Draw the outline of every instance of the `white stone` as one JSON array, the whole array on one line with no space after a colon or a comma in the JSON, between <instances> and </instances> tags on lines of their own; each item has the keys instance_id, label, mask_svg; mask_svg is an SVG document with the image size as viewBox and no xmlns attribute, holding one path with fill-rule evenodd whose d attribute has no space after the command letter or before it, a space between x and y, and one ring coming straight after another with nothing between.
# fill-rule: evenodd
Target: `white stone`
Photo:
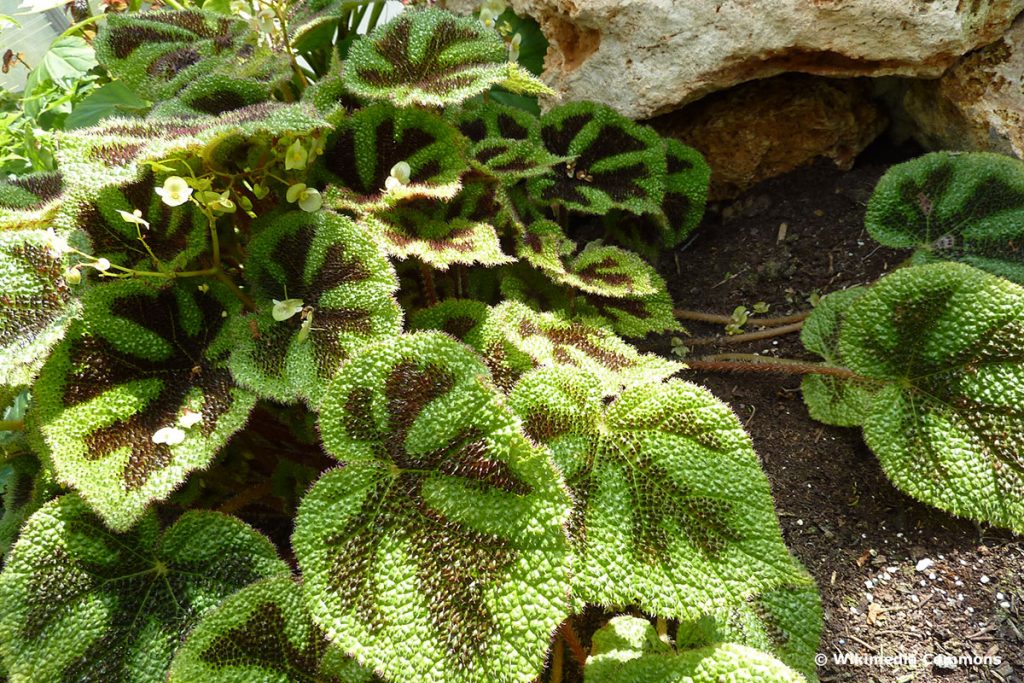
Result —
<instances>
[{"instance_id":1,"label":"white stone","mask_svg":"<svg viewBox=\"0 0 1024 683\"><path fill-rule=\"evenodd\" d=\"M929 558L924 558L919 560L915 567L917 572L923 572L925 571L934 565L934 561Z\"/></svg>"},{"instance_id":2,"label":"white stone","mask_svg":"<svg viewBox=\"0 0 1024 683\"><path fill-rule=\"evenodd\" d=\"M606 103L632 118L646 118L670 111L710 93L747 81L787 72L799 72L838 77L895 75L936 78L965 53L999 39L1024 6L1023 0L643 0L511 0L516 14L534 16L551 44L545 62L544 79L568 100L590 99Z\"/></svg>"}]
</instances>

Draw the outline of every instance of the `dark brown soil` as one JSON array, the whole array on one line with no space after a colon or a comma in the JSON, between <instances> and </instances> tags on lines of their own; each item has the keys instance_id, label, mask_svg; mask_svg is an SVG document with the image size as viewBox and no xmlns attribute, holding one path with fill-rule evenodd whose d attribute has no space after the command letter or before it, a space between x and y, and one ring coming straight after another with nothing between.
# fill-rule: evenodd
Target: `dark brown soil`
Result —
<instances>
[{"instance_id":1,"label":"dark brown soil","mask_svg":"<svg viewBox=\"0 0 1024 683\"><path fill-rule=\"evenodd\" d=\"M855 429L832 428L811 420L801 399L798 376L688 373L687 378L702 384L731 405L750 432L772 486L785 540L818 582L826 617L820 649L830 660L818 670L822 680L891 683L938 681L945 683L1024 681L1024 540L1007 532L982 528L910 499L893 487ZM729 315L736 306L767 302L772 316L807 310L809 297L872 281L901 262L906 255L878 247L863 230L864 207L877 179L904 152L879 148L867 153L853 170L844 174L825 162L762 184L734 202L711 208L697 236L659 264L678 307ZM952 669L923 662L859 667L832 659L840 654L918 657L941 655L1000 657L1001 664L961 664ZM704 346L690 353L749 352L809 359L794 335L742 345ZM692 335L722 335L722 326L688 322ZM666 337L646 342L647 349L670 354L670 339ZM918 562L928 559L933 564L918 572Z\"/></svg>"}]
</instances>

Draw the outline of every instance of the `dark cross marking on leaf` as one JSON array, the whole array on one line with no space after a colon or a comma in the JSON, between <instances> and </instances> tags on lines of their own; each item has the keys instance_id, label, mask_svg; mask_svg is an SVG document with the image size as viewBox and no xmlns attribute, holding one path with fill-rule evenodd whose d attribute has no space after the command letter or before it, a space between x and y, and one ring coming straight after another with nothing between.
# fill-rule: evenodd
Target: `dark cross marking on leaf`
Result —
<instances>
[{"instance_id":1,"label":"dark cross marking on leaf","mask_svg":"<svg viewBox=\"0 0 1024 683\"><path fill-rule=\"evenodd\" d=\"M138 294L117 299L111 306L111 314L137 323L171 344L171 356L149 358L122 352L103 337L83 335L73 340L69 350L71 365L62 401L67 408L97 397L118 385L139 380L154 379L160 382L159 392L138 413L108 426L99 428L86 437L86 459L101 460L121 447L130 447L130 454L123 473L125 489L132 490L143 486L153 473L169 464L172 456L168 445L153 443L152 436L158 429L176 424L188 393L198 387L203 393L202 420L197 427L205 437L212 433L220 416L230 409L232 401L231 391L234 385L228 370L217 368L205 354L206 348L224 323L221 305L210 295L198 295L196 300L202 319L198 332L190 333L183 323L174 288L166 288L153 297Z\"/></svg>"},{"instance_id":2,"label":"dark cross marking on leaf","mask_svg":"<svg viewBox=\"0 0 1024 683\"><path fill-rule=\"evenodd\" d=\"M364 179L360 174L356 163L357 155L355 134L351 127L343 129L328 142L323 157L326 168L338 177L345 187L367 198L375 196L381 192L392 167L399 162L406 161L425 148L437 142L438 138L431 131L414 126L404 126L400 140L396 140L396 129L392 118L387 118L379 123L374 132L376 153L374 157L376 163L370 178ZM441 169L434 163L413 170L410 181L418 183L429 182Z\"/></svg>"},{"instance_id":3,"label":"dark cross marking on leaf","mask_svg":"<svg viewBox=\"0 0 1024 683\"><path fill-rule=\"evenodd\" d=\"M135 160L143 147L142 143L111 142L99 144L89 150L88 154L91 159L102 162L110 166L125 166Z\"/></svg>"},{"instance_id":4,"label":"dark cross marking on leaf","mask_svg":"<svg viewBox=\"0 0 1024 683\"><path fill-rule=\"evenodd\" d=\"M557 361L570 365L578 365L576 359L566 351L565 347L575 348L588 357L611 370L620 370L631 367L636 363L619 353L602 348L593 340L597 331L579 323L571 323L565 327L551 327L546 329L528 318L523 317L519 322L518 331L521 337L540 336L550 341L554 346L552 353Z\"/></svg>"},{"instance_id":5,"label":"dark cross marking on leaf","mask_svg":"<svg viewBox=\"0 0 1024 683\"><path fill-rule=\"evenodd\" d=\"M41 290L29 293L16 291L10 292L0 291L0 304L4 312L0 315L0 346L5 347L15 345L20 346L30 341L50 326L61 314L71 297L71 291L63 277L64 269L59 259L53 258L46 248L30 244L22 244L9 247L6 251L5 258L20 265L29 272L34 280L43 286Z\"/></svg>"},{"instance_id":6,"label":"dark cross marking on leaf","mask_svg":"<svg viewBox=\"0 0 1024 683\"><path fill-rule=\"evenodd\" d=\"M356 72L361 79L375 86L385 88L412 84L417 88L430 93L444 94L472 83L474 79L459 72L478 65L479 61L475 59L464 64L451 63L449 51L460 43L479 39L484 27L477 31L461 26L452 17L444 17L433 27L431 37L422 52L421 61L414 63L409 52L413 14L409 13L396 18L373 43L376 50L390 65L390 69L379 69L375 67L356 66Z\"/></svg>"},{"instance_id":7,"label":"dark cross marking on leaf","mask_svg":"<svg viewBox=\"0 0 1024 683\"><path fill-rule=\"evenodd\" d=\"M293 233L285 235L274 247L270 260L281 269L284 281L279 281L265 267L260 273L259 284L264 293L278 299L297 298L314 309L312 326L308 342L312 344L318 372L323 377L329 377L346 358L337 335L346 331L368 336L372 332L371 311L357 308L322 308L318 305L324 295L342 285L364 281L372 275L366 265L356 257L347 255L343 242L336 242L327 248L322 264L307 282L305 273L306 261L314 240L314 229L306 224ZM302 324L301 316L295 315L285 321L276 322L272 331L262 334L255 342L259 350L256 361L268 373L276 374L280 372L291 340Z\"/></svg>"},{"instance_id":8,"label":"dark cross marking on leaf","mask_svg":"<svg viewBox=\"0 0 1024 683\"><path fill-rule=\"evenodd\" d=\"M63 176L58 172L46 172L42 173L35 173L21 177L0 181L4 184L20 188L34 196L37 200L27 204L9 204L0 200L0 208L19 209L37 209L60 196L63 191Z\"/></svg>"},{"instance_id":9,"label":"dark cross marking on leaf","mask_svg":"<svg viewBox=\"0 0 1024 683\"><path fill-rule=\"evenodd\" d=\"M933 240L932 233L935 228L944 233L943 226L934 226L931 221L935 201L940 200L949 191L954 179L954 168L951 163L945 162L935 168L921 181L911 178L904 180L897 189L902 202L893 214L887 217L885 221L890 229L908 229L913 231L921 243L929 243ZM909 223L900 209L904 206L917 208L920 213L920 219Z\"/></svg>"},{"instance_id":10,"label":"dark cross marking on leaf","mask_svg":"<svg viewBox=\"0 0 1024 683\"><path fill-rule=\"evenodd\" d=\"M199 592L216 592L223 598L258 578L250 558L238 552L209 563L189 562L137 552L131 537L101 538L108 533L99 521L71 520L71 534L90 537L88 541L109 546L107 557L116 558L115 562L104 564L89 561L83 556L72 557L62 551L40 571L41 581L32 591L40 597L40 604L49 603L38 616L41 620L34 623L37 632L64 612L76 593L60 592L62 580L54 577L65 573L74 577L71 587L79 595L87 592L104 594L115 611L106 632L65 668L61 681L68 683L83 681L123 681L132 679L132 657L137 654L133 649L140 634L151 626L179 641L191 630L203 613L189 600ZM48 597L45 582L51 582ZM195 590L201 584L203 591Z\"/></svg>"},{"instance_id":11,"label":"dark cross marking on leaf","mask_svg":"<svg viewBox=\"0 0 1024 683\"><path fill-rule=\"evenodd\" d=\"M327 650L328 641L323 631L311 623L303 636L307 645L301 649L295 646L288 634L285 615L278 604L269 601L261 603L254 608L245 622L217 636L199 656L203 661L218 669L230 667L252 667L279 672L287 676L289 681L314 683L320 680L317 674L323 654Z\"/></svg>"},{"instance_id":12,"label":"dark cross marking on leaf","mask_svg":"<svg viewBox=\"0 0 1024 683\"><path fill-rule=\"evenodd\" d=\"M557 164L552 177L555 181L543 191L543 200L564 200L586 205L591 202L580 190L584 187L590 187L604 192L615 201L622 202L631 198L644 197L648 193L638 182L650 174L642 160L613 170L593 171L595 163L612 156L642 151L646 145L622 128L614 125L605 125L591 143L571 161ZM567 117L556 125L552 123L544 126L540 132L548 150L558 156L569 156L570 145L580 132L594 117L587 112Z\"/></svg>"},{"instance_id":13,"label":"dark cross marking on leaf","mask_svg":"<svg viewBox=\"0 0 1024 683\"><path fill-rule=\"evenodd\" d=\"M447 444L427 453L410 453L405 441L424 407L455 389L455 376L447 369L430 364L421 369L414 361L402 360L392 370L383 388L388 410L388 426L380 431L370 410L372 392L357 388L349 393L345 407L344 428L351 438L375 444L379 458L393 463L400 470L392 479L380 483L367 497L360 512L342 532L326 541L334 553L332 588L363 620L378 625L382 617L375 606L379 591L373 583L375 553L386 533L409 540L422 592L428 597L431 623L461 666L469 668L481 653L495 619L484 602L484 591L515 560L515 552L506 539L456 524L426 504L420 487L430 471L459 478L469 485L483 489L495 488L522 496L531 490L503 462L489 457L483 434L469 425Z\"/></svg>"},{"instance_id":14,"label":"dark cross marking on leaf","mask_svg":"<svg viewBox=\"0 0 1024 683\"><path fill-rule=\"evenodd\" d=\"M621 317L616 310L640 320L645 320L654 316L648 308L648 303L642 299L622 299L586 293L582 297L603 315L615 318Z\"/></svg>"},{"instance_id":15,"label":"dark cross marking on leaf","mask_svg":"<svg viewBox=\"0 0 1024 683\"><path fill-rule=\"evenodd\" d=\"M584 281L590 283L601 282L614 287L626 287L628 291L632 291L633 287L628 285L634 280L628 274L616 271L620 266L620 262L610 255L600 261L594 262L578 270L576 274Z\"/></svg>"},{"instance_id":16,"label":"dark cross marking on leaf","mask_svg":"<svg viewBox=\"0 0 1024 683\"><path fill-rule=\"evenodd\" d=\"M130 212L138 208L151 225L142 233L154 255L162 261L169 261L186 248L188 236L196 216L195 210L189 205L173 208L163 203L155 193L156 180L149 170L141 179L116 188L108 188L100 198L90 201L79 208L76 218L76 225L89 237L96 255L106 255L120 263L126 258L133 263L141 259L149 259L149 255L138 236L137 226L122 219L119 215L105 216L100 210L100 205Z\"/></svg>"}]
</instances>

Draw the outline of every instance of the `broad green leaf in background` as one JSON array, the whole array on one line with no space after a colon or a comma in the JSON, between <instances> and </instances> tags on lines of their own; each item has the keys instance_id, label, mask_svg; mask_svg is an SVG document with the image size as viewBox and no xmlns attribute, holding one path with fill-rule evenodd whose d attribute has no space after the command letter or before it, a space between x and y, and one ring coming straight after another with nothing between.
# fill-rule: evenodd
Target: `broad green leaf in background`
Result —
<instances>
[{"instance_id":1,"label":"broad green leaf in background","mask_svg":"<svg viewBox=\"0 0 1024 683\"><path fill-rule=\"evenodd\" d=\"M914 260L921 263L937 260L960 261L1024 284L1024 162L1000 154L936 152L892 167L879 182L869 203L865 221L869 235L888 247L915 249Z\"/></svg>"},{"instance_id":2,"label":"broad green leaf in background","mask_svg":"<svg viewBox=\"0 0 1024 683\"><path fill-rule=\"evenodd\" d=\"M567 493L546 452L531 444L491 383L486 367L471 349L440 333L422 331L369 347L344 366L323 402L319 425L325 448L344 465L324 475L300 504L293 541L313 618L336 644L389 679L421 683L528 683L541 674L550 636L568 612L569 551L563 528L570 507Z\"/></svg>"},{"instance_id":3,"label":"broad green leaf in background","mask_svg":"<svg viewBox=\"0 0 1024 683\"><path fill-rule=\"evenodd\" d=\"M121 681L128 683L163 683L175 649L199 618L229 595L257 579L289 575L289 569L268 540L236 518L208 511L188 511L162 533L155 514L145 514L131 530L121 534L108 530L73 493L46 504L27 521L0 577L0 652L12 683L57 683L64 680Z\"/></svg>"},{"instance_id":4,"label":"broad green leaf in background","mask_svg":"<svg viewBox=\"0 0 1024 683\"><path fill-rule=\"evenodd\" d=\"M635 606L648 613L679 619L697 619L713 611L741 605L751 596L787 583L813 587L813 581L788 553L776 519L770 489L748 436L731 410L700 387L679 380L645 384L626 390L605 407L598 378L576 368L547 368L525 375L511 392L510 403L534 442L548 446L574 495L574 510L569 529L578 561L574 568L574 594L579 602L619 609Z\"/></svg>"},{"instance_id":5,"label":"broad green leaf in background","mask_svg":"<svg viewBox=\"0 0 1024 683\"><path fill-rule=\"evenodd\" d=\"M940 263L901 269L881 279L849 306L839 330L838 352L843 364L857 376L880 385L864 414L855 416L862 423L865 440L897 487L921 501L962 516L1024 531L1024 354L1024 289L1006 280L962 264Z\"/></svg>"},{"instance_id":6,"label":"broad green leaf in background","mask_svg":"<svg viewBox=\"0 0 1024 683\"><path fill-rule=\"evenodd\" d=\"M45 54L41 62L36 68L36 78L43 80L48 79L61 88L66 88L98 64L94 50L83 38L76 36L63 36L56 40Z\"/></svg>"},{"instance_id":7,"label":"broad green leaf in background","mask_svg":"<svg viewBox=\"0 0 1024 683\"><path fill-rule=\"evenodd\" d=\"M653 626L646 620L629 616L620 616L614 618L594 635L592 652L584 671L584 683L725 683L805 683L804 677L770 655L749 647L732 643L721 643L702 648L676 650L670 645L661 641Z\"/></svg>"},{"instance_id":8,"label":"broad green leaf in background","mask_svg":"<svg viewBox=\"0 0 1024 683\"><path fill-rule=\"evenodd\" d=\"M77 128L95 125L105 118L113 116L135 113L143 113L150 105L120 81L112 81L92 91L76 105L65 121L65 128Z\"/></svg>"}]
</instances>

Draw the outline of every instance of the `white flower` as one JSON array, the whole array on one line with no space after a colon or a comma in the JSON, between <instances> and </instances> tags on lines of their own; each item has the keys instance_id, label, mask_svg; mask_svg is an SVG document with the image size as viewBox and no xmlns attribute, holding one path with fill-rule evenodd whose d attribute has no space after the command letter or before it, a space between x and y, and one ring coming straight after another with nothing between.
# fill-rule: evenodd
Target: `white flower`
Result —
<instances>
[{"instance_id":1,"label":"white flower","mask_svg":"<svg viewBox=\"0 0 1024 683\"><path fill-rule=\"evenodd\" d=\"M183 415L179 417L178 424L183 428L188 429L202 421L203 417L202 412L196 412L186 409Z\"/></svg>"},{"instance_id":2,"label":"white flower","mask_svg":"<svg viewBox=\"0 0 1024 683\"><path fill-rule=\"evenodd\" d=\"M479 17L480 21L488 28L493 28L495 24L496 16L494 12L490 8L485 6L480 10Z\"/></svg>"},{"instance_id":3,"label":"white flower","mask_svg":"<svg viewBox=\"0 0 1024 683\"><path fill-rule=\"evenodd\" d=\"M312 309L311 309L303 314L303 319L297 339L300 343L306 341L309 335L311 329L313 317Z\"/></svg>"},{"instance_id":4,"label":"white flower","mask_svg":"<svg viewBox=\"0 0 1024 683\"><path fill-rule=\"evenodd\" d=\"M285 166L286 170L301 170L306 167L308 158L308 152L298 139L287 148L285 155Z\"/></svg>"},{"instance_id":5,"label":"white flower","mask_svg":"<svg viewBox=\"0 0 1024 683\"><path fill-rule=\"evenodd\" d=\"M517 33L511 39L509 47L509 61L516 62L519 60L520 53L520 49L522 38L521 34Z\"/></svg>"},{"instance_id":6,"label":"white flower","mask_svg":"<svg viewBox=\"0 0 1024 683\"><path fill-rule=\"evenodd\" d=\"M485 0L481 3L483 8L487 9L492 12L495 16L499 16L505 11L507 4L505 0Z\"/></svg>"},{"instance_id":7,"label":"white flower","mask_svg":"<svg viewBox=\"0 0 1024 683\"><path fill-rule=\"evenodd\" d=\"M129 212L122 210L117 210L124 221L141 226L148 229L150 226L149 222L142 218L142 211L136 208L133 212Z\"/></svg>"},{"instance_id":8,"label":"white flower","mask_svg":"<svg viewBox=\"0 0 1024 683\"><path fill-rule=\"evenodd\" d=\"M304 302L300 299L294 299L280 301L275 299L273 302L272 316L274 320L279 322L287 320L302 310L304 306Z\"/></svg>"},{"instance_id":9,"label":"white flower","mask_svg":"<svg viewBox=\"0 0 1024 683\"><path fill-rule=\"evenodd\" d=\"M274 32L276 28L275 19L275 13L268 7L262 7L259 11L256 18L259 29L264 32L269 34Z\"/></svg>"},{"instance_id":10,"label":"white flower","mask_svg":"<svg viewBox=\"0 0 1024 683\"><path fill-rule=\"evenodd\" d=\"M98 271L105 272L109 270L111 266L110 260L101 257L89 265L90 265Z\"/></svg>"},{"instance_id":11,"label":"white flower","mask_svg":"<svg viewBox=\"0 0 1024 683\"><path fill-rule=\"evenodd\" d=\"M411 178L411 167L406 161L400 161L391 168L389 176L385 181L385 190L392 191L399 187L403 186L409 183Z\"/></svg>"},{"instance_id":12,"label":"white flower","mask_svg":"<svg viewBox=\"0 0 1024 683\"><path fill-rule=\"evenodd\" d=\"M314 188L307 188L299 194L298 201L299 208L310 213L318 211L322 206L323 202L322 197L320 192Z\"/></svg>"},{"instance_id":13,"label":"white flower","mask_svg":"<svg viewBox=\"0 0 1024 683\"><path fill-rule=\"evenodd\" d=\"M187 202L192 194L193 190L184 179L178 176L170 176L164 180L163 187L154 189L166 205L173 207L179 206Z\"/></svg>"},{"instance_id":14,"label":"white flower","mask_svg":"<svg viewBox=\"0 0 1024 683\"><path fill-rule=\"evenodd\" d=\"M157 430L152 436L153 443L171 446L179 444L183 442L186 436L184 431L176 427L164 427Z\"/></svg>"}]
</instances>

